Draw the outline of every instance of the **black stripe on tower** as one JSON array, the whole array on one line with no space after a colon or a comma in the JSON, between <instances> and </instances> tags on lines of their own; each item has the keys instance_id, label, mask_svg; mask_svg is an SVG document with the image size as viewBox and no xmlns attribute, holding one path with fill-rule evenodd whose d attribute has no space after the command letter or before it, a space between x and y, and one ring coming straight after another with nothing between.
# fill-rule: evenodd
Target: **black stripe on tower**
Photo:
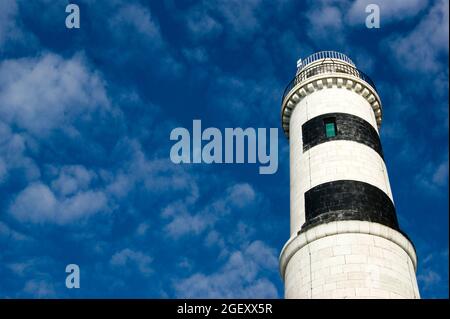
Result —
<instances>
[{"instance_id":1,"label":"black stripe on tower","mask_svg":"<svg viewBox=\"0 0 450 319\"><path fill-rule=\"evenodd\" d=\"M312 188L305 193L305 205L306 221L303 225L300 232L304 231L318 225L335 221L353 220L368 221L382 224L399 231L399 228L395 208L393 203L386 193L374 186L363 182L351 180L338 180L321 184Z\"/></svg>"},{"instance_id":2,"label":"black stripe on tower","mask_svg":"<svg viewBox=\"0 0 450 319\"><path fill-rule=\"evenodd\" d=\"M370 123L357 116L345 113L328 113L313 118L304 123L302 127L303 143L303 150L304 152L315 146L329 141L344 140L354 141L368 146L374 149L383 159L383 154L380 139L377 132ZM335 123L335 136L327 136L326 131L326 123Z\"/></svg>"}]
</instances>

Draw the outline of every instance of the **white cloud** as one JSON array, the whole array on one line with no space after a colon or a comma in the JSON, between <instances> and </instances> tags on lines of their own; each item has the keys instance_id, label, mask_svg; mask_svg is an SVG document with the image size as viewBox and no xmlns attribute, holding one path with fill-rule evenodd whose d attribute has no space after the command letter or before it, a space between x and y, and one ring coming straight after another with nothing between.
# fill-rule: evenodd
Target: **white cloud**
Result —
<instances>
[{"instance_id":1,"label":"white cloud","mask_svg":"<svg viewBox=\"0 0 450 319\"><path fill-rule=\"evenodd\" d=\"M264 271L272 271L277 269L278 261L275 250L269 247L260 241L254 241L242 251L236 251L231 254L223 266L219 268L217 272L208 275L201 273L197 273L190 276L175 283L175 288L178 298L278 298L278 293L274 284L264 276Z\"/></svg>"},{"instance_id":2,"label":"white cloud","mask_svg":"<svg viewBox=\"0 0 450 319\"><path fill-rule=\"evenodd\" d=\"M219 0L214 2L209 1L205 2L210 6L210 8L221 14L227 23L228 27L232 29L233 33L242 36L249 36L261 28L261 27L258 15L258 10L262 0L248 0L244 1L236 0Z\"/></svg>"},{"instance_id":3,"label":"white cloud","mask_svg":"<svg viewBox=\"0 0 450 319\"><path fill-rule=\"evenodd\" d=\"M116 15L113 16L110 20L110 28L113 30L122 30L121 32L116 32L116 36L120 36L120 33L124 33L123 30L127 27L131 28L133 32L138 34L137 38L141 37L145 39L145 41L151 41L153 46L158 47L162 45L162 40L158 24L151 15L150 11L146 8L138 4L125 4L119 8Z\"/></svg>"},{"instance_id":4,"label":"white cloud","mask_svg":"<svg viewBox=\"0 0 450 319\"><path fill-rule=\"evenodd\" d=\"M438 166L432 176L432 181L435 185L440 186L445 186L448 182L448 177L449 165L448 161L445 161Z\"/></svg>"},{"instance_id":5,"label":"white cloud","mask_svg":"<svg viewBox=\"0 0 450 319\"><path fill-rule=\"evenodd\" d=\"M253 34L262 30L262 24L264 19L263 14L271 11L273 7L268 8L269 2L266 3L266 11L261 10L261 0L248 0L244 1L236 0L218 0L216 1L203 1L189 10L186 20L186 25L193 39L208 39L216 37L224 31L231 38L250 38Z\"/></svg>"},{"instance_id":6,"label":"white cloud","mask_svg":"<svg viewBox=\"0 0 450 319\"><path fill-rule=\"evenodd\" d=\"M142 69L138 66L146 65L153 72L149 72L152 76L157 75L171 78L180 76L183 72L183 65L177 61L161 32L159 24L149 7L138 3L130 3L130 1L117 1L113 2L109 1L107 5L111 6L107 10L110 17L104 20L113 41L112 45L100 49L99 54L103 55L103 59L110 59L114 61L117 68L133 69L138 72ZM120 55L115 48L127 47L127 50L120 50ZM103 9L100 14L104 14L105 10Z\"/></svg>"},{"instance_id":7,"label":"white cloud","mask_svg":"<svg viewBox=\"0 0 450 319\"><path fill-rule=\"evenodd\" d=\"M6 165L3 159L0 156L0 185L6 176L7 172L7 170Z\"/></svg>"},{"instance_id":8,"label":"white cloud","mask_svg":"<svg viewBox=\"0 0 450 319\"><path fill-rule=\"evenodd\" d=\"M242 208L252 203L256 198L256 194L253 188L250 184L246 183L240 183L242 184L238 184L234 185L227 190L228 195L227 200L228 201L232 204L237 207Z\"/></svg>"},{"instance_id":9,"label":"white cloud","mask_svg":"<svg viewBox=\"0 0 450 319\"><path fill-rule=\"evenodd\" d=\"M203 7L195 7L188 11L185 18L187 28L190 34L193 39L198 39L211 38L217 36L222 30L222 25L215 19L209 15Z\"/></svg>"},{"instance_id":10,"label":"white cloud","mask_svg":"<svg viewBox=\"0 0 450 319\"><path fill-rule=\"evenodd\" d=\"M420 263L417 278L421 291L426 292L429 298L434 298L433 294L439 295L440 290L444 293L448 293L448 288L446 284L448 281L448 248L438 249L436 247L432 250L424 251L421 253L425 256L419 260ZM425 250L423 246L421 250Z\"/></svg>"},{"instance_id":11,"label":"white cloud","mask_svg":"<svg viewBox=\"0 0 450 319\"><path fill-rule=\"evenodd\" d=\"M220 108L220 120L223 125L234 127L238 126L247 127L250 121L255 126L266 127L279 120L279 114L273 111L273 105L279 104L280 92L285 84L282 85L269 73L255 80L251 79L245 79L235 76L218 74L207 96L214 97L214 107ZM217 96L222 97L217 100ZM263 100L260 96L264 96Z\"/></svg>"},{"instance_id":12,"label":"white cloud","mask_svg":"<svg viewBox=\"0 0 450 319\"><path fill-rule=\"evenodd\" d=\"M178 192L185 194L192 200L198 196L198 189L194 175L188 173L182 165L175 165L167 158L157 158L150 160L145 154L139 141L126 138L118 143L122 145L119 148L121 152L126 152L130 154L129 160L123 164L120 170L114 174L110 172L103 171L102 174L108 184L106 190L110 193L120 198L126 195L131 189L137 185L143 185L146 191L153 194L172 193Z\"/></svg>"},{"instance_id":13,"label":"white cloud","mask_svg":"<svg viewBox=\"0 0 450 319\"><path fill-rule=\"evenodd\" d=\"M79 165L74 165L70 166L64 166L60 168L56 179L52 181L51 185L53 190L59 194L66 196L71 195L81 190L86 190L91 182L95 176L95 173L87 169L83 166Z\"/></svg>"},{"instance_id":14,"label":"white cloud","mask_svg":"<svg viewBox=\"0 0 450 319\"><path fill-rule=\"evenodd\" d=\"M30 185L18 195L11 208L11 213L20 220L29 220L33 222L38 222L42 220L49 220L57 217L56 213L57 200L51 190L47 186L40 183L36 183Z\"/></svg>"},{"instance_id":15,"label":"white cloud","mask_svg":"<svg viewBox=\"0 0 450 319\"><path fill-rule=\"evenodd\" d=\"M353 2L351 7L348 12L347 16L348 22L352 25L359 24L364 27L366 18L369 14L365 10L369 4L377 4L380 8L380 26L382 27L387 24L394 22L411 18L415 16L427 6L428 0L410 0L406 1L402 0L358 0Z\"/></svg>"},{"instance_id":16,"label":"white cloud","mask_svg":"<svg viewBox=\"0 0 450 319\"><path fill-rule=\"evenodd\" d=\"M28 58L5 60L0 65L0 85L2 89L0 93L0 114L5 121L26 130L37 136L45 135L55 128L61 128L71 125L72 120L75 116L82 117L99 107L104 108L108 107L109 103L105 90L105 84L99 75L88 68L80 54L66 60L57 55L48 53L36 58Z\"/></svg>"},{"instance_id":17,"label":"white cloud","mask_svg":"<svg viewBox=\"0 0 450 319\"><path fill-rule=\"evenodd\" d=\"M54 285L45 280L43 280L33 279L26 282L24 289L23 289L25 293L30 294L31 294L33 298L55 298L56 296Z\"/></svg>"},{"instance_id":18,"label":"white cloud","mask_svg":"<svg viewBox=\"0 0 450 319\"><path fill-rule=\"evenodd\" d=\"M165 227L166 234L173 238L178 238L185 235L198 235L208 228L213 226L219 219L235 210L238 211L258 202L259 197L251 185L246 183L239 183L226 189L224 196L210 202L202 208L195 207L195 201L191 201L179 200L170 204L163 209L161 215L164 218L170 218L171 220Z\"/></svg>"},{"instance_id":19,"label":"white cloud","mask_svg":"<svg viewBox=\"0 0 450 319\"><path fill-rule=\"evenodd\" d=\"M113 266L122 267L127 267L130 263L136 265L140 272L145 275L149 275L153 271L151 267L152 259L151 257L139 251L135 251L127 248L115 253L111 258L110 262Z\"/></svg>"},{"instance_id":20,"label":"white cloud","mask_svg":"<svg viewBox=\"0 0 450 319\"><path fill-rule=\"evenodd\" d=\"M147 233L150 226L148 222L143 222L139 224L136 230L136 234L139 236L143 236Z\"/></svg>"},{"instance_id":21,"label":"white cloud","mask_svg":"<svg viewBox=\"0 0 450 319\"><path fill-rule=\"evenodd\" d=\"M15 0L2 0L0 3L0 52L3 46L7 41L20 35L20 31L15 22L17 15L18 8Z\"/></svg>"},{"instance_id":22,"label":"white cloud","mask_svg":"<svg viewBox=\"0 0 450 319\"><path fill-rule=\"evenodd\" d=\"M434 286L440 283L442 279L440 275L436 272L430 269L427 269L421 274L417 276L417 277L419 281L423 287L424 290L428 290Z\"/></svg>"},{"instance_id":23,"label":"white cloud","mask_svg":"<svg viewBox=\"0 0 450 319\"><path fill-rule=\"evenodd\" d=\"M11 172L17 170L23 172L26 180L31 181L38 179L40 176L40 171L33 159L26 155L26 140L23 135L12 132L9 126L0 121L0 185L8 180Z\"/></svg>"},{"instance_id":24,"label":"white cloud","mask_svg":"<svg viewBox=\"0 0 450 319\"><path fill-rule=\"evenodd\" d=\"M347 9L343 7L347 4L342 1L332 1L322 0L320 1L315 1L311 2L308 10L304 12L301 16L305 21L302 27L304 30L303 32L307 34L310 41L324 50L332 50L334 46L343 44L346 40L346 33L344 29L345 25L344 20L343 13Z\"/></svg>"},{"instance_id":25,"label":"white cloud","mask_svg":"<svg viewBox=\"0 0 450 319\"><path fill-rule=\"evenodd\" d=\"M429 163L425 165L421 171L417 174L415 178L419 185L427 191L431 193L442 195L445 187L448 185L448 173L449 165L448 158L439 163Z\"/></svg>"},{"instance_id":26,"label":"white cloud","mask_svg":"<svg viewBox=\"0 0 450 319\"><path fill-rule=\"evenodd\" d=\"M193 262L190 260L184 257L183 256L179 262L178 261L177 267L178 267L184 270L184 271L188 270L188 271L192 269L193 265Z\"/></svg>"},{"instance_id":27,"label":"white cloud","mask_svg":"<svg viewBox=\"0 0 450 319\"><path fill-rule=\"evenodd\" d=\"M25 274L26 270L30 268L31 264L31 262L29 261L27 262L19 262L11 263L6 265L13 273L19 276L23 276Z\"/></svg>"},{"instance_id":28,"label":"white cloud","mask_svg":"<svg viewBox=\"0 0 450 319\"><path fill-rule=\"evenodd\" d=\"M218 246L223 250L225 249L225 243L224 239L221 234L217 231L215 230L211 230L206 236L204 242L207 247Z\"/></svg>"},{"instance_id":29,"label":"white cloud","mask_svg":"<svg viewBox=\"0 0 450 319\"><path fill-rule=\"evenodd\" d=\"M62 225L82 219L99 212L108 210L108 200L106 194L100 190L83 189L85 188L78 185L70 185L70 193L66 193L67 188L63 191L59 190L61 177L56 180L52 189L40 182L36 182L29 185L17 195L10 207L9 211L15 218L23 222L38 223L54 223Z\"/></svg>"},{"instance_id":30,"label":"white cloud","mask_svg":"<svg viewBox=\"0 0 450 319\"><path fill-rule=\"evenodd\" d=\"M208 55L205 49L201 48L193 48L191 49L184 49L182 50L183 54L186 58L188 60L193 63L203 63L207 62L208 58Z\"/></svg>"},{"instance_id":31,"label":"white cloud","mask_svg":"<svg viewBox=\"0 0 450 319\"><path fill-rule=\"evenodd\" d=\"M165 231L166 229L168 235L174 238L177 238L184 235L191 234L198 234L202 232L209 224L213 224L210 218L206 218L198 214L197 215L191 214L180 213L178 212L171 222L165 226Z\"/></svg>"},{"instance_id":32,"label":"white cloud","mask_svg":"<svg viewBox=\"0 0 450 319\"><path fill-rule=\"evenodd\" d=\"M395 56L399 65L404 68L414 72L418 71L438 73L449 67L439 64L438 59L442 54L448 54L449 22L449 5L447 0L438 0L413 31L407 35L400 35L393 38L387 42L388 46Z\"/></svg>"},{"instance_id":33,"label":"white cloud","mask_svg":"<svg viewBox=\"0 0 450 319\"><path fill-rule=\"evenodd\" d=\"M165 232L168 236L173 238L177 238L184 235L193 234L197 235L207 228L207 226L213 224L213 217L203 213L191 214L189 211L193 203L189 203L183 200L179 200L171 203L162 210L161 215L164 218L170 218L171 220L165 227Z\"/></svg>"},{"instance_id":34,"label":"white cloud","mask_svg":"<svg viewBox=\"0 0 450 319\"><path fill-rule=\"evenodd\" d=\"M20 241L28 239L28 237L12 229L5 223L1 221L0 222L0 238L3 238L16 240Z\"/></svg>"},{"instance_id":35,"label":"white cloud","mask_svg":"<svg viewBox=\"0 0 450 319\"><path fill-rule=\"evenodd\" d=\"M308 24L306 27L306 32L311 40L316 43L327 43L327 45L331 45L334 43L342 43L345 38L345 34L343 31L343 21L341 9L335 6L327 5L322 6L313 6L313 9L305 13Z\"/></svg>"}]
</instances>

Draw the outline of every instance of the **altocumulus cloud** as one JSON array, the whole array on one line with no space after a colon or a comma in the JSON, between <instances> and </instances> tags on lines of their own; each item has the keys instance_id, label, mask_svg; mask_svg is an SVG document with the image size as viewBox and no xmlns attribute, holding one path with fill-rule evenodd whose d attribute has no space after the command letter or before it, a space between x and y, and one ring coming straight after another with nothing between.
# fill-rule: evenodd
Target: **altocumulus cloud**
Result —
<instances>
[{"instance_id":1,"label":"altocumulus cloud","mask_svg":"<svg viewBox=\"0 0 450 319\"><path fill-rule=\"evenodd\" d=\"M215 1L202 1L190 9L186 18L186 24L192 36L197 39L202 38L209 38L219 36L225 28L232 32L227 32L227 36L243 38L249 38L262 27L260 19L264 12L262 6L264 1L258 0L252 0L244 1L232 0L228 1L219 0Z\"/></svg>"},{"instance_id":2,"label":"altocumulus cloud","mask_svg":"<svg viewBox=\"0 0 450 319\"><path fill-rule=\"evenodd\" d=\"M27 181L34 181L40 177L40 172L39 168L31 157L27 154L26 147L26 139L22 134L13 132L9 126L0 121L0 184L7 182L11 171L20 171Z\"/></svg>"},{"instance_id":3,"label":"altocumulus cloud","mask_svg":"<svg viewBox=\"0 0 450 319\"><path fill-rule=\"evenodd\" d=\"M210 274L196 273L186 278L175 284L175 287L178 297L183 298L268 298L275 298L279 296L276 288L273 283L263 276L264 271L271 271L278 266L278 261L275 250L269 247L262 242L257 240L249 244L241 251L236 251L232 252L226 262L217 272Z\"/></svg>"},{"instance_id":4,"label":"altocumulus cloud","mask_svg":"<svg viewBox=\"0 0 450 319\"><path fill-rule=\"evenodd\" d=\"M439 57L448 53L449 23L449 2L445 0L438 0L427 14L408 36L400 35L388 41L388 45L399 63L398 65L413 72L421 71L422 72L431 72L436 73L442 70L442 66L439 61Z\"/></svg>"},{"instance_id":5,"label":"altocumulus cloud","mask_svg":"<svg viewBox=\"0 0 450 319\"><path fill-rule=\"evenodd\" d=\"M84 167L78 166L70 166L61 168L59 174L51 183L50 187L40 182L36 182L29 185L21 192L17 195L10 208L10 213L19 220L24 222L66 224L91 215L100 211L104 212L108 210L108 200L106 194L100 190L93 190L89 188L91 178L90 174Z\"/></svg>"},{"instance_id":6,"label":"altocumulus cloud","mask_svg":"<svg viewBox=\"0 0 450 319\"><path fill-rule=\"evenodd\" d=\"M3 46L8 40L20 37L22 33L16 24L17 6L16 2L13 0L5 0L0 2L0 51L2 50Z\"/></svg>"},{"instance_id":7,"label":"altocumulus cloud","mask_svg":"<svg viewBox=\"0 0 450 319\"><path fill-rule=\"evenodd\" d=\"M31 281L27 281L24 287L23 291L27 294L34 297L41 298L55 298L56 294L55 289L52 284L44 280L29 280Z\"/></svg>"},{"instance_id":8,"label":"altocumulus cloud","mask_svg":"<svg viewBox=\"0 0 450 319\"><path fill-rule=\"evenodd\" d=\"M151 267L152 259L151 257L139 251L135 251L128 248L122 250L115 253L111 258L110 262L112 266L119 267L128 267L132 265L136 266L140 273L144 275L150 275L153 271Z\"/></svg>"},{"instance_id":9,"label":"altocumulus cloud","mask_svg":"<svg viewBox=\"0 0 450 319\"><path fill-rule=\"evenodd\" d=\"M405 20L410 19L417 15L421 11L426 8L429 0L410 0L406 1L400 0L392 0L388 1L378 0L357 0L353 1L347 15L348 22L352 25L364 25L367 16L365 13L365 8L370 4L377 4L380 8L382 26L401 20Z\"/></svg>"},{"instance_id":10,"label":"altocumulus cloud","mask_svg":"<svg viewBox=\"0 0 450 319\"><path fill-rule=\"evenodd\" d=\"M221 218L226 218L230 213L239 211L249 207L250 205L254 205L259 201L256 193L252 186L246 183L240 183L227 188L223 197L220 197L210 202L197 213L190 213L199 208L194 206L199 196L189 197L183 201L175 201L164 208L161 214L163 218L169 218L172 220L165 226L166 234L173 238L178 238L185 235L197 235L201 233L209 227L213 227Z\"/></svg>"},{"instance_id":11,"label":"altocumulus cloud","mask_svg":"<svg viewBox=\"0 0 450 319\"><path fill-rule=\"evenodd\" d=\"M3 120L28 131L36 136L44 136L54 129L69 125L75 117L82 117L86 112L90 112L98 108L107 108L109 103L103 82L99 75L89 69L81 55L76 55L67 60L57 55L51 53L47 53L35 58L26 58L6 60L0 64L0 106L0 114Z\"/></svg>"}]
</instances>

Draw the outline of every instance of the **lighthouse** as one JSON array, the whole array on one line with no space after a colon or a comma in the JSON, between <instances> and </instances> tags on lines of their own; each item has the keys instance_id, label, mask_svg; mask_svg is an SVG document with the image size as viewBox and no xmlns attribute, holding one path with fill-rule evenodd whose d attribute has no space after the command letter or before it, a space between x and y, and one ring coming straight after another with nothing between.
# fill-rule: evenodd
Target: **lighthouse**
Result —
<instances>
[{"instance_id":1,"label":"lighthouse","mask_svg":"<svg viewBox=\"0 0 450 319\"><path fill-rule=\"evenodd\" d=\"M280 253L280 271L284 284L284 298L420 298L416 278L417 256L412 242L399 226L379 134L383 115L382 104L375 85L369 77L357 68L350 58L340 52L322 51L298 61L296 75L284 91L281 109L282 126L290 147L290 236Z\"/></svg>"}]
</instances>

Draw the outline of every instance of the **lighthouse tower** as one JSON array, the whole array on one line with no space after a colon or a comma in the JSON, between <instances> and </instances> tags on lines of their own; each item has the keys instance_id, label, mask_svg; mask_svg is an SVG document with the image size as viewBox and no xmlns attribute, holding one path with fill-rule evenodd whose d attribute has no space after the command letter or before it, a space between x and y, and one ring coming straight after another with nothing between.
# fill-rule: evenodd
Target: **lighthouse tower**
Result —
<instances>
[{"instance_id":1,"label":"lighthouse tower","mask_svg":"<svg viewBox=\"0 0 450 319\"><path fill-rule=\"evenodd\" d=\"M412 243L399 227L380 140L379 131L382 119L382 105L375 86L369 77L356 68L355 64L345 55L334 51L325 51L316 53L297 63L297 74L284 91L281 111L282 125L290 144L290 238L283 247L280 257L280 272L285 284L285 298L420 298L416 278L417 257Z\"/></svg>"}]
</instances>

